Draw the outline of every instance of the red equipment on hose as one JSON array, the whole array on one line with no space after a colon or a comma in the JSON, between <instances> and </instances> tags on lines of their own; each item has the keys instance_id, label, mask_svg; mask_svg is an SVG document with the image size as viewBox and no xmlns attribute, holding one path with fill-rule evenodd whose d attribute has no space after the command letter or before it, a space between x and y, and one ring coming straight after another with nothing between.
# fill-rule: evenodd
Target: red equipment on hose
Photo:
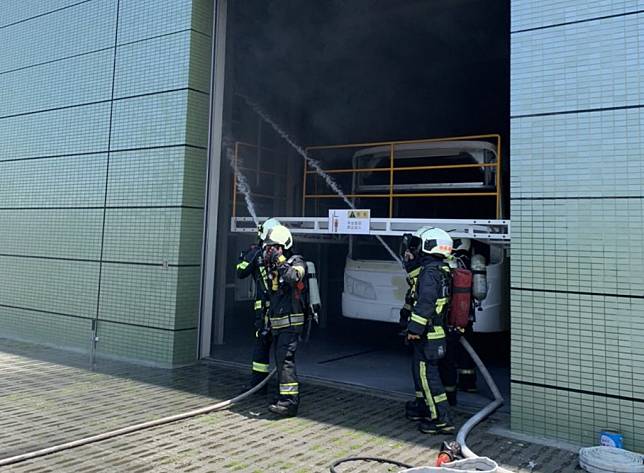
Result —
<instances>
[{"instance_id":1,"label":"red equipment on hose","mask_svg":"<svg viewBox=\"0 0 644 473\"><path fill-rule=\"evenodd\" d=\"M461 458L461 448L460 444L456 441L444 441L442 445L441 450L437 458L435 466L439 467L446 463L449 463L456 460Z\"/></svg>"}]
</instances>

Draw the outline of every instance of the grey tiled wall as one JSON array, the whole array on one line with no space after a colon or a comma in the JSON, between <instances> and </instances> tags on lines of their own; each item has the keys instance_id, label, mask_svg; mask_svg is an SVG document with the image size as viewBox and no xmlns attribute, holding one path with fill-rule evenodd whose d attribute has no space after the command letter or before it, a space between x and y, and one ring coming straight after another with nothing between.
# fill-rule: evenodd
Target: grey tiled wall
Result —
<instances>
[{"instance_id":1,"label":"grey tiled wall","mask_svg":"<svg viewBox=\"0 0 644 473\"><path fill-rule=\"evenodd\" d=\"M597 444L599 431L609 428L623 433L627 448L644 451L644 121L643 96L644 5L643 1L512 0L511 165L512 243L512 428L519 431L562 438L585 444Z\"/></svg>"}]
</instances>

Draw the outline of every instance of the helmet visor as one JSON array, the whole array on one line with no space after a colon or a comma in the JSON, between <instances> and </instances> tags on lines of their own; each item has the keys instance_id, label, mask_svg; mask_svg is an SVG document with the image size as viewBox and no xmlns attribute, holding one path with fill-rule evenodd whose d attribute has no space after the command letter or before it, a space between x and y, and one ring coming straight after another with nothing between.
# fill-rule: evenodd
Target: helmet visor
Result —
<instances>
[{"instance_id":1,"label":"helmet visor","mask_svg":"<svg viewBox=\"0 0 644 473\"><path fill-rule=\"evenodd\" d=\"M417 255L422 243L420 238L410 233L405 233L402 238L399 253L401 257L404 257L406 251L410 251L412 254Z\"/></svg>"}]
</instances>

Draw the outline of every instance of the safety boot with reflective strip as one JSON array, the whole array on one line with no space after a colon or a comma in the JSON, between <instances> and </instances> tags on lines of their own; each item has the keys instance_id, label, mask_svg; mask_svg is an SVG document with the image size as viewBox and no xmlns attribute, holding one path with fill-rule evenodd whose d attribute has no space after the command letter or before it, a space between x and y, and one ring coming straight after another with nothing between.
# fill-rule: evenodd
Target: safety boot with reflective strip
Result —
<instances>
[{"instance_id":1,"label":"safety boot with reflective strip","mask_svg":"<svg viewBox=\"0 0 644 473\"><path fill-rule=\"evenodd\" d=\"M405 405L405 415L407 419L414 421L418 421L429 418L430 414L421 392L417 392L416 395L416 399L412 401L407 401Z\"/></svg>"},{"instance_id":2,"label":"safety boot with reflective strip","mask_svg":"<svg viewBox=\"0 0 644 473\"><path fill-rule=\"evenodd\" d=\"M421 433L430 434L450 434L455 431L455 427L448 418L443 419L427 420L421 421L418 427Z\"/></svg>"},{"instance_id":3,"label":"safety boot with reflective strip","mask_svg":"<svg viewBox=\"0 0 644 473\"><path fill-rule=\"evenodd\" d=\"M412 421L420 421L429 418L430 414L428 409L424 401L419 402L419 403L406 406L405 412L406 418Z\"/></svg>"},{"instance_id":4,"label":"safety boot with reflective strip","mask_svg":"<svg viewBox=\"0 0 644 473\"><path fill-rule=\"evenodd\" d=\"M293 417L297 415L298 409L298 405L284 400L280 400L272 404L268 408L268 410L273 413L283 417Z\"/></svg>"}]
</instances>

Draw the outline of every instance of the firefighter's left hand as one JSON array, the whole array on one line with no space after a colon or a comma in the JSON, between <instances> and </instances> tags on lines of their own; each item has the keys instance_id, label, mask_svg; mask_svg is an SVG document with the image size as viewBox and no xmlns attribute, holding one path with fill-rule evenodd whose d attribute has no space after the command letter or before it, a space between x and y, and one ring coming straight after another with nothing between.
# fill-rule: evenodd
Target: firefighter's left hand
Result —
<instances>
[{"instance_id":1,"label":"firefighter's left hand","mask_svg":"<svg viewBox=\"0 0 644 473\"><path fill-rule=\"evenodd\" d=\"M399 316L399 325L402 329L406 329L408 325L409 321L411 317L411 311L404 307L400 309Z\"/></svg>"},{"instance_id":2,"label":"firefighter's left hand","mask_svg":"<svg viewBox=\"0 0 644 473\"><path fill-rule=\"evenodd\" d=\"M416 340L420 340L421 336L419 335L417 335L410 333L407 334L407 338L409 341Z\"/></svg>"},{"instance_id":3,"label":"firefighter's left hand","mask_svg":"<svg viewBox=\"0 0 644 473\"><path fill-rule=\"evenodd\" d=\"M460 328L454 327L449 326L447 329L447 337L453 340L454 340L458 341L463 334L464 330Z\"/></svg>"}]
</instances>

